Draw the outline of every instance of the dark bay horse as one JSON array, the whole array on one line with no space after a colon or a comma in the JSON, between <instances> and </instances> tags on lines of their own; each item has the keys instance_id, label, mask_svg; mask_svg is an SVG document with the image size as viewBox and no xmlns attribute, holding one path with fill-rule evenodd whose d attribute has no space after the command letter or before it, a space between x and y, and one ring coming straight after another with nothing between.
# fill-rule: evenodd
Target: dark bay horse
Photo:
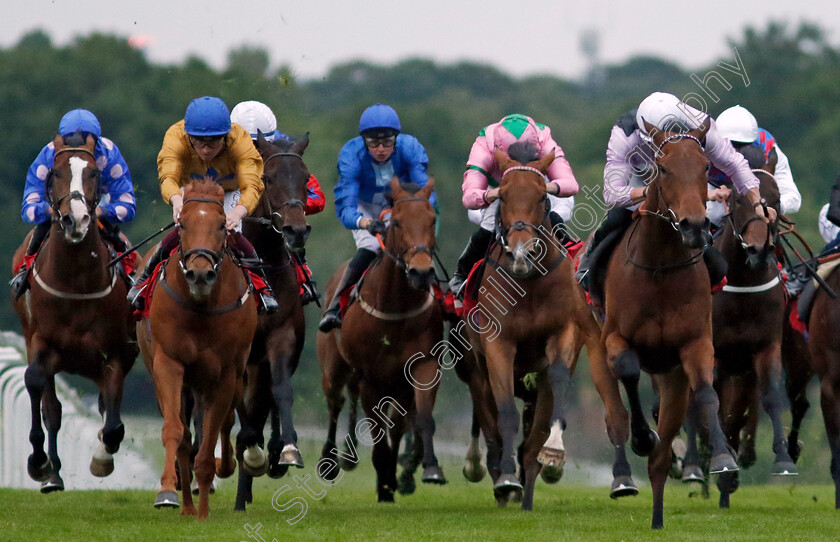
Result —
<instances>
[{"instance_id":1,"label":"dark bay horse","mask_svg":"<svg viewBox=\"0 0 840 542\"><path fill-rule=\"evenodd\" d=\"M30 435L33 452L28 459L28 473L33 480L42 482L41 491L45 493L65 488L59 473L61 466L57 448L57 436L61 426L61 405L56 396L54 376L61 371L80 375L93 380L99 387L99 410L106 420L99 436L100 444L91 461L90 470L96 476L108 476L114 469L113 454L117 452L125 433L120 411L124 380L137 355L130 308L125 299L126 287L114 268L107 266L111 256L96 224L95 211L98 202L100 173L94 158L95 141L89 134L86 141L78 134L55 138L55 163L47 178L45 190L53 219L50 233L33 265L31 290L13 302L26 339L28 365L25 375L25 384L31 400L32 420ZM22 261L29 237L14 254L13 267ZM41 407L49 438L47 455L43 449L45 437L42 427Z\"/></svg>"},{"instance_id":2,"label":"dark bay horse","mask_svg":"<svg viewBox=\"0 0 840 542\"><path fill-rule=\"evenodd\" d=\"M720 420L729 444L733 449L739 450L741 434L759 402L771 419L774 435L772 448L775 454L773 475L796 475L796 469L789 454L781 419L784 401L782 357L781 353L782 327L786 301L775 252L776 223L767 224L756 215L754 206L747 198L733 192L728 200L729 210L715 243L728 263L728 283L713 299L713 330L716 364L716 389L720 398ZM754 145L741 149L760 182L760 191L767 204L779 213L780 202L779 191L772 174L773 163L767 164L762 150ZM729 496L738 486L738 471L722 473L717 482L721 492L720 507L729 507Z\"/></svg>"},{"instance_id":3,"label":"dark bay horse","mask_svg":"<svg viewBox=\"0 0 840 542\"><path fill-rule=\"evenodd\" d=\"M535 148L510 146L510 158L497 149L495 158L503 174L500 187L498 221L499 243L488 255L478 294L478 304L465 317L470 346L476 359L459 361L477 364L466 371L474 401L473 437L477 423L481 426L488 448L488 469L494 481L494 495L501 506L522 496L522 509L531 510L537 473L552 483L560 478L565 461L563 432L566 428L564 405L566 391L576 364L582 338L586 343L594 368L606 365L600 339L600 329L587 308L584 296L574 280L571 261L554 237L547 214L546 170L554 159L553 152L540 159ZM514 440L519 430L520 420L514 396L524 397L525 403L522 420L524 442L520 450L522 467L521 478L517 477ZM536 373L535 387L523 386L523 378L530 373Z\"/></svg>"},{"instance_id":4,"label":"dark bay horse","mask_svg":"<svg viewBox=\"0 0 840 542\"><path fill-rule=\"evenodd\" d=\"M643 206L608 263L605 291L606 318L602 336L612 374L624 384L630 404L633 449L641 455L649 455L648 468L653 494L652 528L663 528L663 504L664 486L671 464L671 444L685 418L691 388L694 392L709 426L712 453L711 472L736 471L738 467L728 448L718 418L719 399L713 386L714 366L714 349L712 341L712 305L709 274L702 261L708 226L705 209L708 161L704 152L705 137L711 121L707 119L698 129L685 133L662 132L646 123L657 151L655 176L650 182ZM649 428L639 399L638 386L641 369L653 374L661 395L658 434Z\"/></svg>"},{"instance_id":5,"label":"dark bay horse","mask_svg":"<svg viewBox=\"0 0 840 542\"><path fill-rule=\"evenodd\" d=\"M304 212L309 172L301 156L309 143L308 134L298 142L287 141L269 142L260 134L255 144L265 164L263 178L265 190L255 211L244 222L243 233L251 242L263 261L266 276L281 308L274 314L260 316L247 367L243 401L238 409L241 427L237 440L237 454L241 459L247 452L249 460L240 462L236 509L243 511L251 496L252 477L267 472L273 479L283 476L291 465L303 469L303 461L297 446L297 438L292 419L293 391L290 380L298 366L305 336L304 317L295 270L294 258L302 251L310 231ZM267 446L268 458L264 458L261 449L263 442L263 428L269 415L271 419L271 437ZM253 470L249 464L259 465Z\"/></svg>"},{"instance_id":6,"label":"dark bay horse","mask_svg":"<svg viewBox=\"0 0 840 542\"><path fill-rule=\"evenodd\" d=\"M225 477L233 474L235 463L230 437L235 405L241 400L244 371L257 323L257 309L245 277L228 253L222 188L210 179L190 182L184 190L184 205L180 218L180 241L176 256L166 261L151 300L150 317L137 323L138 340L147 367L155 382L157 398L164 417L162 439L165 450L165 463L155 507L177 506L175 459L181 474L190 472L190 437L181 393L187 388L194 396L203 421L201 444L194 462L194 470L199 489L198 519L205 519L209 512L209 494L214 475ZM183 505L181 515L196 515L188 482L182 484ZM214 462L214 450L221 431L222 437L222 459Z\"/></svg>"},{"instance_id":7,"label":"dark bay horse","mask_svg":"<svg viewBox=\"0 0 840 542\"><path fill-rule=\"evenodd\" d=\"M393 502L397 486L396 471L400 440L411 418L423 445L423 480L432 483L445 483L443 473L434 454L433 440L434 424L432 413L440 376L437 368L443 333L442 310L431 291L435 276L433 261L435 246L435 213L428 199L435 185L432 179L421 189L413 193L402 187L395 176L390 183L393 202L390 223L384 242L383 253L370 267L358 288L358 300L349 306L341 328L317 335L317 351L323 375L335 376L338 381L329 383L339 390L352 377L351 368L359 373L361 401L367 417L359 421L354 432L360 443L373 446L372 460L377 473L378 502ZM331 468L318 468L319 473L330 480L339 477L338 450L324 446L324 456L318 464ZM343 269L339 269L329 282L327 297L331 297ZM346 442L355 460L359 456L349 437Z\"/></svg>"}]
</instances>

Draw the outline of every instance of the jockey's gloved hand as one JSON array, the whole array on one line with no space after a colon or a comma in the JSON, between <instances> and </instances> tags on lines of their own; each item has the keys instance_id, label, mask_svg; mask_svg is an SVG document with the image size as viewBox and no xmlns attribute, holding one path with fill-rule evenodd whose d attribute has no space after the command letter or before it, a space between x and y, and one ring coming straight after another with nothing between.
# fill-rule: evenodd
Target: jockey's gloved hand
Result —
<instances>
[{"instance_id":1,"label":"jockey's gloved hand","mask_svg":"<svg viewBox=\"0 0 840 542\"><path fill-rule=\"evenodd\" d=\"M387 226L382 220L372 219L365 228L372 234L375 235L380 234L384 235L387 230Z\"/></svg>"},{"instance_id":2,"label":"jockey's gloved hand","mask_svg":"<svg viewBox=\"0 0 840 542\"><path fill-rule=\"evenodd\" d=\"M233 209L226 213L226 226L227 230L231 231L241 224L242 219L249 213L246 207L242 205L236 205Z\"/></svg>"}]
</instances>

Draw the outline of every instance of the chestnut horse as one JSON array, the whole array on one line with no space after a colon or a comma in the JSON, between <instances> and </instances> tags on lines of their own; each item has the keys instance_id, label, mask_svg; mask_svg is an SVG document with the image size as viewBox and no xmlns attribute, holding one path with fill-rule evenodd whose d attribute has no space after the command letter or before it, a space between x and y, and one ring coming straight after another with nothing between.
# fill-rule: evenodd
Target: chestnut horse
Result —
<instances>
[{"instance_id":1,"label":"chestnut horse","mask_svg":"<svg viewBox=\"0 0 840 542\"><path fill-rule=\"evenodd\" d=\"M235 463L229 437L235 406L241 398L243 374L257 323L256 306L243 273L228 254L222 187L211 180L196 180L184 188L184 205L180 217L180 241L176 257L169 258L164 264L151 300L150 317L137 323L138 341L148 369L154 380L159 405L164 417L162 439L165 450L165 463L155 507L178 506L175 465L176 457L181 474L190 472L190 439L183 412L182 391L189 389L196 399L196 407L202 409L202 435L200 448L194 460L194 471L199 490L198 519L206 519L209 511L209 494L214 475L225 477L233 473ZM196 515L188 482L182 483L183 505L181 515ZM221 430L222 434L222 459L215 463L214 450Z\"/></svg>"},{"instance_id":2,"label":"chestnut horse","mask_svg":"<svg viewBox=\"0 0 840 542\"><path fill-rule=\"evenodd\" d=\"M393 205L382 254L370 267L358 288L358 299L348 309L341 328L317 335L318 356L324 378L329 374L338 378L334 385L340 395L342 386L352 377L351 368L359 373L362 405L367 416L356 425L355 432L360 441L373 446L372 460L377 473L378 502L393 502L397 486L396 471L400 440L410 419L414 417L418 437L423 440L423 482L446 483L433 448L434 423L432 412L440 379L436 356L440 354L443 332L442 310L430 289L435 277L433 258L435 247L435 213L428 200L434 186L432 178L419 192L411 193L394 177L391 182ZM318 473L329 480L339 476L338 450L325 446ZM327 298L331 297L344 267L329 280ZM347 446L354 445L348 437Z\"/></svg>"},{"instance_id":3,"label":"chestnut horse","mask_svg":"<svg viewBox=\"0 0 840 542\"><path fill-rule=\"evenodd\" d=\"M714 368L714 349L712 341L712 303L708 271L702 262L708 224L705 208L708 163L703 146L711 122L708 118L698 129L685 133L662 132L645 122L656 149L656 176L651 180L643 206L609 261L605 283L606 315L602 337L612 374L624 384L630 404L633 449L640 455L649 455L648 468L653 494L652 528L663 528L663 504L664 486L671 464L671 444L685 418L691 388L710 427L711 472L737 471L737 465L727 446L718 418L719 399L713 386ZM661 395L658 426L659 436L649 428L639 399L638 386L641 368L653 375Z\"/></svg>"},{"instance_id":4,"label":"chestnut horse","mask_svg":"<svg viewBox=\"0 0 840 542\"><path fill-rule=\"evenodd\" d=\"M503 174L500 187L497 232L499 243L489 252L479 288L478 303L465 318L469 341L475 360L467 360L459 375L469 382L474 401L473 448L476 440L475 424L481 425L488 448L488 469L494 482L494 495L499 505L522 497L522 509L531 510L537 473L552 483L560 478L565 460L563 433L566 427L564 406L566 390L577 362L581 337L585 340L594 370L605 365L599 327L588 310L583 293L574 280L571 261L550 230L545 172L555 157L553 152L539 159L535 148L526 146L516 150L512 145L509 157L497 149L495 158ZM522 418L524 442L520 450L522 467L521 480L516 475L514 440L519 429L520 421L514 396L524 397L525 407ZM476 478L482 474L472 453L465 475ZM522 380L528 373L536 373L535 388L524 386Z\"/></svg>"},{"instance_id":5,"label":"chestnut horse","mask_svg":"<svg viewBox=\"0 0 840 542\"><path fill-rule=\"evenodd\" d=\"M90 467L91 473L100 477L109 475L114 469L113 454L117 452L126 431L119 415L124 381L137 355L130 308L126 301L126 287L114 268L107 266L111 256L96 224L95 211L98 202L100 173L94 158L95 141L89 134L86 140L77 134L64 138L58 135L54 141L56 162L47 176L45 190L53 219L50 232L33 265L31 290L13 302L20 319L27 347L28 366L25 373L25 384L30 397L32 421L30 436L33 452L29 457L27 469L31 479L42 482L41 491L45 493L65 488L59 473L61 466L57 448L57 436L61 426L61 405L56 395L54 376L61 371L80 375L95 381L99 388L99 410L106 420L99 436L100 444L93 456ZM29 241L29 236L16 251L13 260L13 269L20 264ZM49 440L47 455L43 451L44 439L41 417L42 407Z\"/></svg>"},{"instance_id":6,"label":"chestnut horse","mask_svg":"<svg viewBox=\"0 0 840 542\"><path fill-rule=\"evenodd\" d=\"M301 156L309 143L308 134L298 142L286 141L269 142L260 134L255 144L263 159L265 167L263 178L265 189L256 209L244 222L243 233L251 242L263 261L266 277L281 307L276 314L260 316L247 367L243 401L238 409L241 428L237 438L237 455L240 459L239 481L235 508L242 511L250 500L252 479L266 472L274 479L283 476L291 465L303 469L303 461L297 446L297 438L292 419L293 391L290 380L298 366L305 336L304 317L295 270L294 258L303 250L310 231L304 211L310 174ZM269 415L272 421L267 460L262 455L263 428ZM242 459L247 450L248 462Z\"/></svg>"}]
</instances>

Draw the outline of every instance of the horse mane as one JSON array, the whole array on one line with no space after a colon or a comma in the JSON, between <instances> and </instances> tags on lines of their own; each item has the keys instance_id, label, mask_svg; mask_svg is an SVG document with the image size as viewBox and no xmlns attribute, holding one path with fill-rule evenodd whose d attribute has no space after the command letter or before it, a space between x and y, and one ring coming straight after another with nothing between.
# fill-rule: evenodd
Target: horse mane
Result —
<instances>
[{"instance_id":1,"label":"horse mane","mask_svg":"<svg viewBox=\"0 0 840 542\"><path fill-rule=\"evenodd\" d=\"M533 142L527 141L519 141L510 145L508 149L508 153L509 158L518 162L521 164L527 164L540 158L538 147Z\"/></svg>"},{"instance_id":2,"label":"horse mane","mask_svg":"<svg viewBox=\"0 0 840 542\"><path fill-rule=\"evenodd\" d=\"M86 142L86 133L79 131L78 131L62 136L64 145L71 147L83 147Z\"/></svg>"},{"instance_id":3,"label":"horse mane","mask_svg":"<svg viewBox=\"0 0 840 542\"><path fill-rule=\"evenodd\" d=\"M197 197L207 197L224 201L224 189L214 179L204 177L206 178L194 180L185 186L184 193L184 200L188 199L190 196Z\"/></svg>"}]
</instances>

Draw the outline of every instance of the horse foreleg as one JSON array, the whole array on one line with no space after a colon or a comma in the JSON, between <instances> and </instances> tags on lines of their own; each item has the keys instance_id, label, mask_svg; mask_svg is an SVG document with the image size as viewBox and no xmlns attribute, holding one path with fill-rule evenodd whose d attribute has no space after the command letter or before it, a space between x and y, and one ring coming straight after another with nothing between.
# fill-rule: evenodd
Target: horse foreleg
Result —
<instances>
[{"instance_id":1,"label":"horse foreleg","mask_svg":"<svg viewBox=\"0 0 840 542\"><path fill-rule=\"evenodd\" d=\"M533 416L529 433L523 442L522 465L522 477L524 481L524 489L521 506L523 510L532 510L536 479L542 464L540 457L545 458L546 445L550 445L552 450L563 450L562 437L562 429L557 428L556 412L558 399L554 392L557 382L552 381L558 376L552 373L551 368L558 365L566 370L565 364L556 363L540 373L537 380L537 392L533 407ZM562 476L562 464L557 468L548 467L550 471L547 482L555 482L559 480L558 471ZM546 466L542 466L543 471Z\"/></svg>"},{"instance_id":2,"label":"horse foreleg","mask_svg":"<svg viewBox=\"0 0 840 542\"><path fill-rule=\"evenodd\" d=\"M216 475L220 478L227 478L231 476L235 470L236 466L233 450L230 437L232 428L236 418L234 409L231 409L225 418L221 427L220 435L221 443L221 457L216 459ZM237 404L239 400L234 400L233 404Z\"/></svg>"},{"instance_id":3,"label":"horse foreleg","mask_svg":"<svg viewBox=\"0 0 840 542\"><path fill-rule=\"evenodd\" d=\"M194 470L199 489L199 497L198 520L206 519L209 513L209 498L211 486L216 473L215 448L223 425L230 415L238 392L237 387L237 376L232 368L225 372L210 396L205 395L201 399L201 403L204 407L203 432L201 446L195 458Z\"/></svg>"},{"instance_id":4,"label":"horse foreleg","mask_svg":"<svg viewBox=\"0 0 840 542\"><path fill-rule=\"evenodd\" d=\"M394 494L397 488L396 473L396 455L389 444L387 436L378 424L372 424L367 423L367 433L373 442L372 462L376 472L376 482L378 502L394 502ZM369 420L381 420L376 412L377 402L377 396L376 391L368 381L361 381L361 396L363 408ZM398 450L399 440L394 448ZM379 414L387 416L387 413L383 412Z\"/></svg>"},{"instance_id":5,"label":"horse foreleg","mask_svg":"<svg viewBox=\"0 0 840 542\"><path fill-rule=\"evenodd\" d=\"M433 412L438 386L437 384L428 389L414 388L414 399L416 407L415 425L417 435L421 438L423 449L423 458L422 462L423 470L421 481L428 484L446 484L446 479L435 455L433 441L435 430L435 422L433 416ZM434 381L438 370L436 361L419 364L414 364L412 374L414 382L430 382Z\"/></svg>"},{"instance_id":6,"label":"horse foreleg","mask_svg":"<svg viewBox=\"0 0 840 542\"><path fill-rule=\"evenodd\" d=\"M35 356L35 360L30 362L24 374L24 383L30 398L31 416L31 428L28 436L34 452L28 457L27 470L30 477L37 482L44 482L50 476L52 469L49 458L44 451L45 434L42 426L41 413L41 405L48 378L40 362L43 355L39 353Z\"/></svg>"},{"instance_id":7,"label":"horse foreleg","mask_svg":"<svg viewBox=\"0 0 840 542\"><path fill-rule=\"evenodd\" d=\"M485 466L481 463L480 440L481 431L475 405L473 408L470 443L466 452L464 465L461 472L467 481L475 483L481 481L486 474L487 470Z\"/></svg>"},{"instance_id":8,"label":"horse foreleg","mask_svg":"<svg viewBox=\"0 0 840 542\"><path fill-rule=\"evenodd\" d=\"M715 385L720 401L719 417L721 421L721 427L731 449L736 451L739 447L741 431L748 418L748 411L755 405L755 379L751 371L743 375L726 374L718 363L718 375ZM720 492L719 508L729 508L730 494L735 492L739 485L739 475L737 471L721 473L717 480L717 485Z\"/></svg>"},{"instance_id":9,"label":"horse foreleg","mask_svg":"<svg viewBox=\"0 0 840 542\"><path fill-rule=\"evenodd\" d=\"M281 425L280 442L276 442L276 436L274 430L269 445L269 463L275 465L300 468L304 467L303 459L297 445L297 434L293 426L292 408L294 400L294 393L290 381L292 373L293 360L285 353L278 356L270 361L272 385L271 389L275 408L279 414ZM276 449L282 447L278 445L283 445L278 457Z\"/></svg>"},{"instance_id":10,"label":"horse foreleg","mask_svg":"<svg viewBox=\"0 0 840 542\"><path fill-rule=\"evenodd\" d=\"M698 441L701 437L699 433L701 429L700 411L700 407L692 394L689 400L689 405L683 426L686 434L686 451L684 461L682 480L683 483L690 483L694 482L706 484L706 478L701 463Z\"/></svg>"},{"instance_id":11,"label":"horse foreleg","mask_svg":"<svg viewBox=\"0 0 840 542\"><path fill-rule=\"evenodd\" d=\"M179 513L183 516L190 515L195 516L197 512L193 500L193 463L194 449L200 446L200 434L202 425L201 421L203 416L202 406L196 396L194 401L193 392L185 390L182 396L182 411L181 416L183 427L183 434L176 453L176 462L183 502ZM194 446L190 429L191 417L195 419L196 434Z\"/></svg>"},{"instance_id":12,"label":"horse foreleg","mask_svg":"<svg viewBox=\"0 0 840 542\"><path fill-rule=\"evenodd\" d=\"M653 496L652 529L662 529L664 521L664 488L671 465L672 450L671 445L673 440L679 432L687 411L689 396L688 380L682 368L678 367L670 373L656 377L659 382L660 398L660 404L658 430L661 439L655 448L648 461L648 470Z\"/></svg>"},{"instance_id":13,"label":"horse foreleg","mask_svg":"<svg viewBox=\"0 0 840 542\"><path fill-rule=\"evenodd\" d=\"M553 339L548 342L546 353L548 359L552 361L544 373L551 399L550 432L538 455L537 460L543 468L541 475L547 483L555 483L561 478L566 458L562 434L566 430L565 408L566 393L570 382L571 374L577 361L578 326L573 322L569 322L559 339Z\"/></svg>"},{"instance_id":14,"label":"horse foreleg","mask_svg":"<svg viewBox=\"0 0 840 542\"><path fill-rule=\"evenodd\" d=\"M799 439L799 433L802 422L810 406L807 396L807 386L811 376L810 374L803 378L796 378L788 373L788 377L786 381L787 394L789 399L792 419L790 432L787 437L788 445L788 451L792 459L796 464L802 450L802 445Z\"/></svg>"},{"instance_id":15,"label":"horse foreleg","mask_svg":"<svg viewBox=\"0 0 840 542\"><path fill-rule=\"evenodd\" d=\"M113 454L117 452L125 435L125 428L121 420L120 409L122 398L124 381L126 376L119 360L110 362L105 365L102 378L99 383L101 404L104 409L105 420L99 435L100 443L91 460L90 469L91 473L100 477L108 476L114 469L114 461Z\"/></svg>"},{"instance_id":16,"label":"horse foreleg","mask_svg":"<svg viewBox=\"0 0 840 542\"><path fill-rule=\"evenodd\" d=\"M705 337L689 343L680 349L680 357L682 365L694 393L694 398L702 411L709 434L708 440L712 451L710 470L712 474L739 470L732 451L727 445L726 438L722 430L719 418L719 398L713 386L714 362L714 349L712 341ZM711 335L710 331L707 337Z\"/></svg>"},{"instance_id":17,"label":"horse foreleg","mask_svg":"<svg viewBox=\"0 0 840 542\"><path fill-rule=\"evenodd\" d=\"M41 486L41 492L46 493L64 490L64 483L59 473L61 466L61 462L58 455L57 444L57 437L61 426L62 406L56 395L54 376L47 379L45 390L42 398L44 421L47 429L48 437L48 453L50 462L52 466L52 471L48 479L43 482Z\"/></svg>"},{"instance_id":18,"label":"horse foreleg","mask_svg":"<svg viewBox=\"0 0 840 542\"><path fill-rule=\"evenodd\" d=\"M152 365L153 374L158 402L162 412L164 420L161 436L162 442L165 449L164 468L161 478L161 488L156 497L154 504L155 508L166 507L178 507L179 503L176 491L176 480L175 465L177 450L184 436L184 425L181 418L181 397L183 385L184 371L184 366L167 356L159 350L155 355ZM188 486L189 472L183 474Z\"/></svg>"},{"instance_id":19,"label":"horse foreleg","mask_svg":"<svg viewBox=\"0 0 840 542\"><path fill-rule=\"evenodd\" d=\"M631 447L637 455L644 457L649 455L659 441L659 437L655 431L651 430L646 420L639 396L638 388L641 370L638 355L619 334L614 332L607 335L605 339L605 346L610 364L613 368L614 374L624 385L630 405L631 423Z\"/></svg>"},{"instance_id":20,"label":"horse foreleg","mask_svg":"<svg viewBox=\"0 0 840 542\"><path fill-rule=\"evenodd\" d=\"M511 493L521 497L522 486L516 475L516 457L514 451L514 440L519 429L519 415L514 398L514 370L513 365L516 352L515 344L505 342L497 338L492 342L485 342L486 361L490 386L497 409L498 430L501 436L501 449L500 474L494 485L494 494L498 503L502 505L512 499Z\"/></svg>"},{"instance_id":21,"label":"horse foreleg","mask_svg":"<svg viewBox=\"0 0 840 542\"><path fill-rule=\"evenodd\" d=\"M781 421L783 405L781 347L780 342L776 341L766 349L756 354L754 360L762 406L771 419L773 430L773 443L772 448L775 455L772 474L777 475L798 475L797 470L789 454L787 441Z\"/></svg>"}]
</instances>

